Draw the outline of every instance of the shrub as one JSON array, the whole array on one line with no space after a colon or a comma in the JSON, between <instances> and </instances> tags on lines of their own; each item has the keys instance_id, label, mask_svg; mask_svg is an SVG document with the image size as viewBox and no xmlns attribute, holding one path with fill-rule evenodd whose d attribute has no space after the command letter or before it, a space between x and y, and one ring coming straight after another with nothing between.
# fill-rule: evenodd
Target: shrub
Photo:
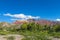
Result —
<instances>
[{"instance_id":1,"label":"shrub","mask_svg":"<svg viewBox=\"0 0 60 40\"><path fill-rule=\"evenodd\" d=\"M8 39L6 40L14 40L14 36L10 36L6 38Z\"/></svg>"},{"instance_id":2,"label":"shrub","mask_svg":"<svg viewBox=\"0 0 60 40\"><path fill-rule=\"evenodd\" d=\"M53 28L55 32L60 32L60 25L55 25Z\"/></svg>"}]
</instances>

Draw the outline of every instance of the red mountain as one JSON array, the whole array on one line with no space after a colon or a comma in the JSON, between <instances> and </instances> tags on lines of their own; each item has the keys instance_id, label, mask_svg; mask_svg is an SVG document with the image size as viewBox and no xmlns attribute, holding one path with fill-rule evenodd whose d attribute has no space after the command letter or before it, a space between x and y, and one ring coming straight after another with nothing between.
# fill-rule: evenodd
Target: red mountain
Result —
<instances>
[{"instance_id":1,"label":"red mountain","mask_svg":"<svg viewBox=\"0 0 60 40\"><path fill-rule=\"evenodd\" d=\"M57 23L52 21L46 20L39 20L29 19L27 20L18 20L13 23L15 24L19 24L27 23L30 22L28 23L33 22L43 25L53 25Z\"/></svg>"}]
</instances>

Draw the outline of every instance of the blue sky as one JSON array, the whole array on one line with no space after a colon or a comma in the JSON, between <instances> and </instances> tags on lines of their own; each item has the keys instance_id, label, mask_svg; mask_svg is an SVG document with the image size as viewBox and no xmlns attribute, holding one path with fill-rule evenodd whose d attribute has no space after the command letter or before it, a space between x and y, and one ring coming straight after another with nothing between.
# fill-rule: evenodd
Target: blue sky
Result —
<instances>
[{"instance_id":1,"label":"blue sky","mask_svg":"<svg viewBox=\"0 0 60 40\"><path fill-rule=\"evenodd\" d=\"M11 19L16 19L16 20L19 19L19 18L16 17L11 17L12 16L6 15L7 14L13 15L13 16L17 14L19 15L19 14L23 14L24 16L30 15L31 17L40 17L41 19L47 19L47 20L56 20L57 19L60 20L60 0L0 0L0 22L4 22L5 21L5 22L13 22L14 20L11 20ZM5 15L4 14L5 14Z\"/></svg>"}]
</instances>

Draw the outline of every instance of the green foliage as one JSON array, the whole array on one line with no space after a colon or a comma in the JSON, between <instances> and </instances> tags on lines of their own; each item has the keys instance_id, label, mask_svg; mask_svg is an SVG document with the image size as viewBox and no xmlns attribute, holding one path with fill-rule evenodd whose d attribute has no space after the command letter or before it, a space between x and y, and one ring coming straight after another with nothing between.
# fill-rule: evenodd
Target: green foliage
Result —
<instances>
[{"instance_id":1,"label":"green foliage","mask_svg":"<svg viewBox=\"0 0 60 40\"><path fill-rule=\"evenodd\" d=\"M27 32L29 31L25 32L23 35L26 37L23 39L21 40L50 40L49 37L48 33L46 32Z\"/></svg>"},{"instance_id":2,"label":"green foliage","mask_svg":"<svg viewBox=\"0 0 60 40\"><path fill-rule=\"evenodd\" d=\"M50 35L56 38L60 38L60 32L54 32Z\"/></svg>"},{"instance_id":3,"label":"green foliage","mask_svg":"<svg viewBox=\"0 0 60 40\"><path fill-rule=\"evenodd\" d=\"M30 22L30 23L24 23L24 24L20 24L20 25L11 25L11 27L7 27L6 26L4 27L2 26L2 24L0 24L0 35L6 35L6 34L21 34L21 35L24 35L25 38L23 40L51 40L51 39L49 39L50 36L53 36L53 37L59 37L60 38L60 25L57 25L57 24L52 26L51 25L41 25L33 22ZM12 38L10 37L8 38L8 40L10 39L10 40L13 40L13 37ZM10 38L11 38L11 39Z\"/></svg>"},{"instance_id":4,"label":"green foliage","mask_svg":"<svg viewBox=\"0 0 60 40\"><path fill-rule=\"evenodd\" d=\"M55 32L60 32L60 25L55 25L53 28Z\"/></svg>"},{"instance_id":5,"label":"green foliage","mask_svg":"<svg viewBox=\"0 0 60 40\"><path fill-rule=\"evenodd\" d=\"M27 27L27 29L31 31L34 30L35 30L35 26L36 28L35 23L29 23Z\"/></svg>"},{"instance_id":6,"label":"green foliage","mask_svg":"<svg viewBox=\"0 0 60 40\"><path fill-rule=\"evenodd\" d=\"M6 38L8 39L6 40L14 40L14 36L10 36Z\"/></svg>"},{"instance_id":7,"label":"green foliage","mask_svg":"<svg viewBox=\"0 0 60 40\"><path fill-rule=\"evenodd\" d=\"M6 31L0 31L0 35L6 35L10 33Z\"/></svg>"},{"instance_id":8,"label":"green foliage","mask_svg":"<svg viewBox=\"0 0 60 40\"><path fill-rule=\"evenodd\" d=\"M42 31L44 28L42 25L34 23L35 22L32 22L28 24L22 24L21 26L21 30L25 30L34 31Z\"/></svg>"},{"instance_id":9,"label":"green foliage","mask_svg":"<svg viewBox=\"0 0 60 40\"><path fill-rule=\"evenodd\" d=\"M27 30L27 24L22 24L21 26L21 30Z\"/></svg>"}]
</instances>

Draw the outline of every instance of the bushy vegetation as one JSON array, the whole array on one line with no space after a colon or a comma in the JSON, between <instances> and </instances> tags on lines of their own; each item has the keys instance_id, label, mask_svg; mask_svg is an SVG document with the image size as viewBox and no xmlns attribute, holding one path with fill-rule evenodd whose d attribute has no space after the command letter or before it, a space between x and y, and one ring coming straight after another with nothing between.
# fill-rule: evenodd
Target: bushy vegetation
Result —
<instances>
[{"instance_id":1,"label":"bushy vegetation","mask_svg":"<svg viewBox=\"0 0 60 40\"><path fill-rule=\"evenodd\" d=\"M25 38L21 40L51 40L50 36L51 38L52 36L55 37L60 38L60 25L57 24L52 26L50 25L42 25L32 22L30 23L25 23L21 25L14 25L12 26L11 24L11 27L2 27L0 24L0 33L1 35L12 34L17 34L24 35Z\"/></svg>"},{"instance_id":2,"label":"bushy vegetation","mask_svg":"<svg viewBox=\"0 0 60 40\"><path fill-rule=\"evenodd\" d=\"M14 40L15 39L14 36L11 36L7 37L7 40Z\"/></svg>"}]
</instances>

